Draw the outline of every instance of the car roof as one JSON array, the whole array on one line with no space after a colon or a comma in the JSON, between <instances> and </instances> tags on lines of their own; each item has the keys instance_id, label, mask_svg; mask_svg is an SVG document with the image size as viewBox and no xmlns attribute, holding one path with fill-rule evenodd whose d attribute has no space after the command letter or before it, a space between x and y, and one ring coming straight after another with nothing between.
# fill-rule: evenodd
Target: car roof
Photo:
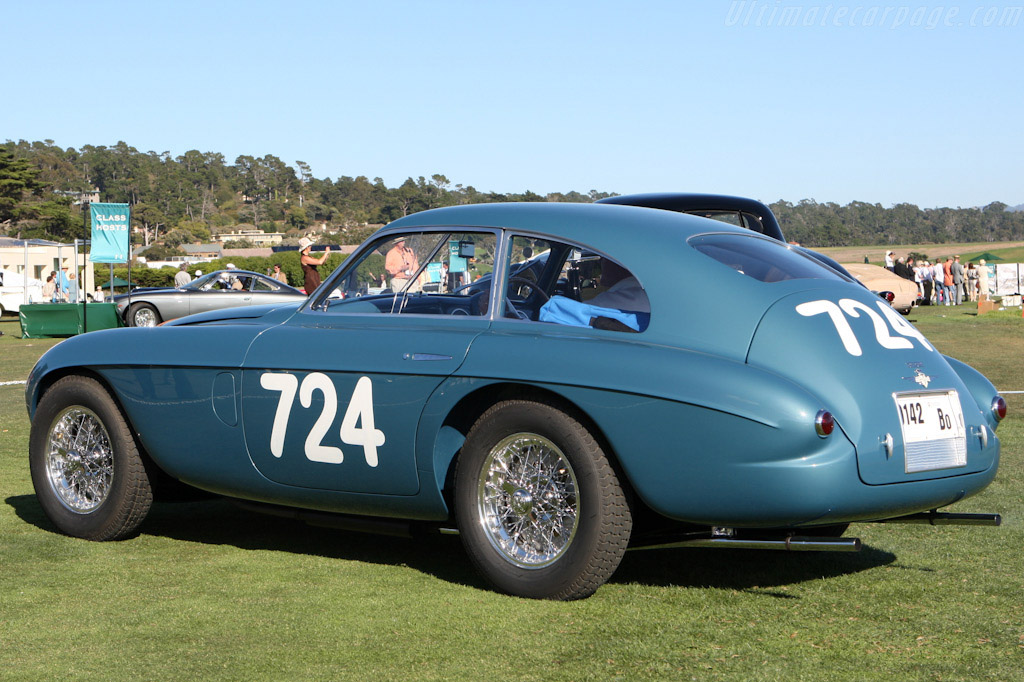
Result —
<instances>
[{"instance_id":1,"label":"car roof","mask_svg":"<svg viewBox=\"0 0 1024 682\"><path fill-rule=\"evenodd\" d=\"M750 198L728 195L697 193L664 192L662 193L641 193L608 197L599 200L594 203L640 206L678 211L701 210L746 210L758 212L766 207L763 203Z\"/></svg>"},{"instance_id":2,"label":"car roof","mask_svg":"<svg viewBox=\"0 0 1024 682\"><path fill-rule=\"evenodd\" d=\"M480 204L434 209L401 218L378 232L377 237L401 231L436 228L450 230L481 228L507 229L577 244L613 258L633 273L647 292L651 306L651 322L643 337L650 342L679 345L742 357L757 321L769 304L788 291L809 286L806 281L768 286L740 274L691 247L686 240L697 234L728 233L780 243L747 229L688 214L652 208L601 204L535 203Z\"/></svg>"},{"instance_id":3,"label":"car roof","mask_svg":"<svg viewBox=\"0 0 1024 682\"><path fill-rule=\"evenodd\" d=\"M609 254L635 250L647 253L652 245L664 241L682 245L691 235L711 231L734 231L749 235L747 230L681 213L628 206L543 202L477 204L433 209L402 218L387 226L386 231L420 227L479 227L502 228L547 235L553 238L589 246Z\"/></svg>"},{"instance_id":4,"label":"car roof","mask_svg":"<svg viewBox=\"0 0 1024 682\"><path fill-rule=\"evenodd\" d=\"M734 211L751 213L759 217L765 229L765 234L781 241L785 241L780 227L772 211L763 203L751 198L728 195L697 193L643 193L610 197L600 200L596 203L638 206L681 212L700 211Z\"/></svg>"}]
</instances>

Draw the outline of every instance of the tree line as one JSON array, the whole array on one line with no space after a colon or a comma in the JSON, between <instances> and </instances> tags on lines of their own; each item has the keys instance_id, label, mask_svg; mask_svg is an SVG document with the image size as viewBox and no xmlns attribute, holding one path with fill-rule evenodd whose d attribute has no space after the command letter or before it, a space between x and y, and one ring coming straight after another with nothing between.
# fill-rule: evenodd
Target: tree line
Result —
<instances>
[{"instance_id":1,"label":"tree line","mask_svg":"<svg viewBox=\"0 0 1024 682\"><path fill-rule=\"evenodd\" d=\"M80 149L59 147L52 140L8 142L0 144L0 233L21 238L42 238L66 242L82 235L82 211L75 204L80 194L97 189L103 202L130 204L133 225L139 232L144 246L158 246L163 255L175 252L181 244L208 241L212 234L244 227L284 233L288 244L314 229L327 232L325 242L345 244L360 243L376 226L418 211L441 206L506 201L591 202L614 194L599 191L538 194L528 190L521 193L482 192L471 186L454 184L442 174L407 179L397 187L387 187L381 178L354 177L316 178L310 165L297 159L292 166L273 155L240 155L231 164L221 153L190 150L179 156L152 151L142 152L122 141L111 147L86 145ZM795 203L780 201L770 204L787 238L810 247L928 243L1024 240L1024 211L1007 211L1007 205L997 201L981 208L921 208L905 202L886 209L878 203L853 202L844 206L807 199Z\"/></svg>"}]
</instances>

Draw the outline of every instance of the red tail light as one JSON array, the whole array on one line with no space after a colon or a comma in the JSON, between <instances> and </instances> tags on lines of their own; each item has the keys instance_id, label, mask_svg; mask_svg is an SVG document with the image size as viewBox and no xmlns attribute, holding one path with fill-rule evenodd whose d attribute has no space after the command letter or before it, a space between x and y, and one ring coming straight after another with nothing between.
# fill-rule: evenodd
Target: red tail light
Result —
<instances>
[{"instance_id":1,"label":"red tail light","mask_svg":"<svg viewBox=\"0 0 1024 682\"><path fill-rule=\"evenodd\" d=\"M834 431L835 422L831 413L826 410L819 410L815 418L815 429L818 435L824 438L830 435Z\"/></svg>"},{"instance_id":2,"label":"red tail light","mask_svg":"<svg viewBox=\"0 0 1024 682\"><path fill-rule=\"evenodd\" d=\"M1005 418L1007 411L1007 406L1005 401L1002 397L997 395L992 401L991 408L994 415L997 421L1000 421Z\"/></svg>"}]
</instances>

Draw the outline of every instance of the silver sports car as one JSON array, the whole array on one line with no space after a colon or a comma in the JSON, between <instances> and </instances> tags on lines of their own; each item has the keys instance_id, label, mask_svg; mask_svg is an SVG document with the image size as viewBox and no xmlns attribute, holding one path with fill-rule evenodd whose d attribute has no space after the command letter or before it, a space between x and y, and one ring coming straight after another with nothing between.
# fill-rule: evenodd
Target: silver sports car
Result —
<instances>
[{"instance_id":1,"label":"silver sports car","mask_svg":"<svg viewBox=\"0 0 1024 682\"><path fill-rule=\"evenodd\" d=\"M249 271L233 269L213 272L196 279L182 287L138 290L114 298L118 313L128 326L155 326L164 321L196 313L232 307L301 301L307 297L301 291L265 275Z\"/></svg>"}]
</instances>

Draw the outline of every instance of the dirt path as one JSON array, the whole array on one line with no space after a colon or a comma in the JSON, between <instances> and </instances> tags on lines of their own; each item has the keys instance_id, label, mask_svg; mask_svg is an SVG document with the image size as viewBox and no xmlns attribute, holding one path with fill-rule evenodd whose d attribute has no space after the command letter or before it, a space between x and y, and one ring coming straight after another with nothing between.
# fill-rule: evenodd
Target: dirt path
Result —
<instances>
[{"instance_id":1,"label":"dirt path","mask_svg":"<svg viewBox=\"0 0 1024 682\"><path fill-rule=\"evenodd\" d=\"M1015 242L927 244L915 245L871 246L831 247L815 249L833 258L841 263L862 263L866 255L871 263L884 262L885 253L890 250L894 251L897 257L904 257L911 252L925 253L932 260L960 254L971 253L988 250L1012 248L1024 246L1024 241Z\"/></svg>"}]
</instances>

